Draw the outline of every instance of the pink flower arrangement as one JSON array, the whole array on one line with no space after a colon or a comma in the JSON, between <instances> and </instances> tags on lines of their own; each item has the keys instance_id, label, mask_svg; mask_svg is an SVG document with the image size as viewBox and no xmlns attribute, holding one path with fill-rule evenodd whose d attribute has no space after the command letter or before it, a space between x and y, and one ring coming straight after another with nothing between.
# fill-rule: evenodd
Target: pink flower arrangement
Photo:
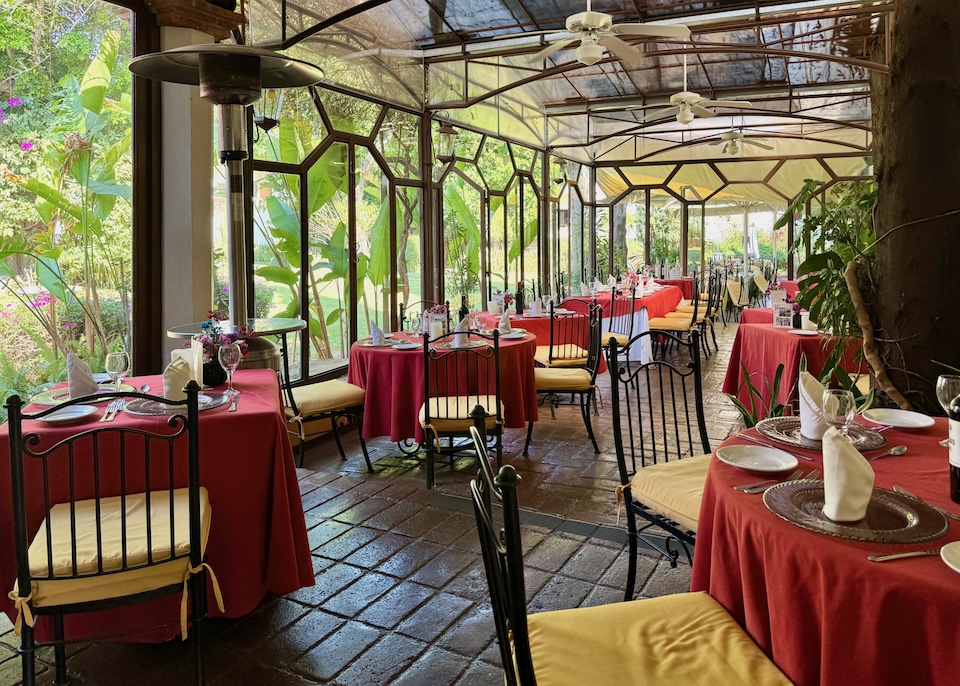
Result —
<instances>
[{"instance_id":1,"label":"pink flower arrangement","mask_svg":"<svg viewBox=\"0 0 960 686\"><path fill-rule=\"evenodd\" d=\"M229 345L235 342L239 344L243 356L247 356L248 348L246 340L253 334L246 326L242 326L237 333L223 333L220 323L227 319L222 313L210 310L208 314L208 320L201 324L202 334L193 335L192 339L200 342L203 347L205 360L215 360L217 356L219 347L223 345ZM188 341L185 346L191 345Z\"/></svg>"},{"instance_id":2,"label":"pink flower arrangement","mask_svg":"<svg viewBox=\"0 0 960 686\"><path fill-rule=\"evenodd\" d=\"M441 303L430 307L427 312L431 314L446 314L448 310L447 305L443 303Z\"/></svg>"}]
</instances>

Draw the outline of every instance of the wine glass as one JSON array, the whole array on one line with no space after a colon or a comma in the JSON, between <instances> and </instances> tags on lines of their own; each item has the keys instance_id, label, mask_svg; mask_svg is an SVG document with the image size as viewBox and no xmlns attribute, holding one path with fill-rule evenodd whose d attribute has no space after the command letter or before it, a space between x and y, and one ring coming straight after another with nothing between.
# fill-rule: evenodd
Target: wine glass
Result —
<instances>
[{"instance_id":1,"label":"wine glass","mask_svg":"<svg viewBox=\"0 0 960 686\"><path fill-rule=\"evenodd\" d=\"M824 417L828 423L837 428L847 438L856 413L856 402L853 394L850 390L834 389L826 389L823 394L822 405Z\"/></svg>"},{"instance_id":2,"label":"wine glass","mask_svg":"<svg viewBox=\"0 0 960 686\"><path fill-rule=\"evenodd\" d=\"M130 363L128 354L123 352L108 353L105 359L105 370L115 385L115 389L118 393L121 389L122 380L129 372Z\"/></svg>"},{"instance_id":3,"label":"wine glass","mask_svg":"<svg viewBox=\"0 0 960 686\"><path fill-rule=\"evenodd\" d=\"M220 345L218 352L218 358L221 365L227 372L228 382L228 387L225 393L228 396L238 395L240 392L233 388L232 381L233 374L240 362L242 357L242 353L239 344L234 342L228 345Z\"/></svg>"},{"instance_id":4,"label":"wine glass","mask_svg":"<svg viewBox=\"0 0 960 686\"><path fill-rule=\"evenodd\" d=\"M945 412L949 412L950 402L960 395L960 375L950 374L945 374L938 377L936 387L936 394L938 400ZM949 446L952 440L948 438L938 442L942 446Z\"/></svg>"}]
</instances>

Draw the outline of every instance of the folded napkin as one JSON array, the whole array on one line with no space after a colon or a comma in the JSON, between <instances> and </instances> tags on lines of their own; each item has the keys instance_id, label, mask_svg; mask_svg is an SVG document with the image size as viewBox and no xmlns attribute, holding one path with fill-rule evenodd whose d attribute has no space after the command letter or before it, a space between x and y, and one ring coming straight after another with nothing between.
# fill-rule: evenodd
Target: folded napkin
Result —
<instances>
[{"instance_id":1,"label":"folded napkin","mask_svg":"<svg viewBox=\"0 0 960 686\"><path fill-rule=\"evenodd\" d=\"M499 332L502 334L508 334L512 332L509 313L505 312L501 317L499 323Z\"/></svg>"},{"instance_id":2,"label":"folded napkin","mask_svg":"<svg viewBox=\"0 0 960 686\"><path fill-rule=\"evenodd\" d=\"M833 521L844 522L854 522L864 518L874 485L874 472L867 460L854 448L837 428L829 428L823 437L824 515Z\"/></svg>"},{"instance_id":3,"label":"folded napkin","mask_svg":"<svg viewBox=\"0 0 960 686\"><path fill-rule=\"evenodd\" d=\"M67 378L69 390L69 396L71 399L88 395L96 394L99 388L88 365L75 353L68 353L66 365L67 369Z\"/></svg>"},{"instance_id":4,"label":"folded napkin","mask_svg":"<svg viewBox=\"0 0 960 686\"><path fill-rule=\"evenodd\" d=\"M384 343L384 335L382 331L374 321L370 321L370 326L371 344L374 346L382 346Z\"/></svg>"},{"instance_id":5,"label":"folded napkin","mask_svg":"<svg viewBox=\"0 0 960 686\"><path fill-rule=\"evenodd\" d=\"M830 425L824 416L822 405L825 388L810 372L801 372L798 383L801 433L804 437L814 440L820 440Z\"/></svg>"},{"instance_id":6,"label":"folded napkin","mask_svg":"<svg viewBox=\"0 0 960 686\"><path fill-rule=\"evenodd\" d=\"M531 302L529 311L531 316L540 316L543 309L543 302L539 298Z\"/></svg>"},{"instance_id":7,"label":"folded napkin","mask_svg":"<svg viewBox=\"0 0 960 686\"><path fill-rule=\"evenodd\" d=\"M590 288L585 282L581 282L580 288L581 292L581 296L587 296L591 295Z\"/></svg>"},{"instance_id":8,"label":"folded napkin","mask_svg":"<svg viewBox=\"0 0 960 686\"><path fill-rule=\"evenodd\" d=\"M454 335L452 343L452 347L461 348L469 346L469 317L464 317L457 325L454 329Z\"/></svg>"},{"instance_id":9,"label":"folded napkin","mask_svg":"<svg viewBox=\"0 0 960 686\"><path fill-rule=\"evenodd\" d=\"M193 378L190 364L184 358L178 357L171 361L163 371L163 393L165 398L172 400L182 400L187 397L183 390L184 386Z\"/></svg>"},{"instance_id":10,"label":"folded napkin","mask_svg":"<svg viewBox=\"0 0 960 686\"><path fill-rule=\"evenodd\" d=\"M602 290L604 285L603 284L599 279L600 278L595 278L593 282L593 288L594 292Z\"/></svg>"},{"instance_id":11,"label":"folded napkin","mask_svg":"<svg viewBox=\"0 0 960 686\"><path fill-rule=\"evenodd\" d=\"M611 290L616 287L616 282L617 284L616 278L612 275L610 275L608 279L607 284L611 289Z\"/></svg>"}]
</instances>

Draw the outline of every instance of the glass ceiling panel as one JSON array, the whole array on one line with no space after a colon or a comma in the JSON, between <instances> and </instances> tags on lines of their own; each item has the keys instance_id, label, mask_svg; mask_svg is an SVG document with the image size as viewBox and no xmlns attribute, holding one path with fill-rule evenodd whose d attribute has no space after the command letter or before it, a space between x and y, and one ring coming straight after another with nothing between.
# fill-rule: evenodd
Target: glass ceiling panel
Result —
<instances>
[{"instance_id":1,"label":"glass ceiling panel","mask_svg":"<svg viewBox=\"0 0 960 686\"><path fill-rule=\"evenodd\" d=\"M788 160L777 170L768 184L790 198L794 197L802 188L806 179L814 179L822 182L830 180L830 174L817 160L810 159L806 160Z\"/></svg>"},{"instance_id":2,"label":"glass ceiling panel","mask_svg":"<svg viewBox=\"0 0 960 686\"><path fill-rule=\"evenodd\" d=\"M689 199L693 197L700 199L706 198L723 185L723 181L707 164L688 164L680 167L667 186L676 193Z\"/></svg>"},{"instance_id":3,"label":"glass ceiling panel","mask_svg":"<svg viewBox=\"0 0 960 686\"><path fill-rule=\"evenodd\" d=\"M728 181L762 181L778 162L777 160L770 160L766 161L745 161L717 163L717 167Z\"/></svg>"},{"instance_id":4,"label":"glass ceiling panel","mask_svg":"<svg viewBox=\"0 0 960 686\"><path fill-rule=\"evenodd\" d=\"M730 184L716 194L711 200L733 200L751 202L764 202L778 208L786 207L787 201L771 188L763 184L757 184Z\"/></svg>"},{"instance_id":5,"label":"glass ceiling panel","mask_svg":"<svg viewBox=\"0 0 960 686\"><path fill-rule=\"evenodd\" d=\"M675 165L647 165L649 166L627 167L621 167L620 170L632 185L638 186L653 185L662 185L668 176L674 171Z\"/></svg>"}]
</instances>

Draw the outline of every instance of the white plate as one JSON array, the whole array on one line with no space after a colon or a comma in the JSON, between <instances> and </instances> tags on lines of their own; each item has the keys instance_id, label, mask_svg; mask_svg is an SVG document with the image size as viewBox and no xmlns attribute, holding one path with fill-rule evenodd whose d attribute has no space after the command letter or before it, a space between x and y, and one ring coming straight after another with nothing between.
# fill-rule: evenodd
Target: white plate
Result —
<instances>
[{"instance_id":1,"label":"white plate","mask_svg":"<svg viewBox=\"0 0 960 686\"><path fill-rule=\"evenodd\" d=\"M502 340L506 340L521 339L526 337L528 335L524 332L513 332L508 334L501 334L500 339Z\"/></svg>"},{"instance_id":2,"label":"white plate","mask_svg":"<svg viewBox=\"0 0 960 686\"><path fill-rule=\"evenodd\" d=\"M422 346L418 343L409 342L407 343L398 343L393 345L394 349L401 350L411 350L418 349Z\"/></svg>"},{"instance_id":3,"label":"white plate","mask_svg":"<svg viewBox=\"0 0 960 686\"><path fill-rule=\"evenodd\" d=\"M819 331L804 329L789 329L786 331L790 334L801 336L815 336L819 335Z\"/></svg>"},{"instance_id":4,"label":"white plate","mask_svg":"<svg viewBox=\"0 0 960 686\"><path fill-rule=\"evenodd\" d=\"M75 405L66 407L38 420L45 423L54 424L64 424L78 421L97 412L99 408L89 405Z\"/></svg>"},{"instance_id":5,"label":"white plate","mask_svg":"<svg viewBox=\"0 0 960 686\"><path fill-rule=\"evenodd\" d=\"M880 424L903 429L914 429L925 428L935 425L935 420L931 417L915 412L896 409L877 408L868 410L863 413L864 418L876 424Z\"/></svg>"},{"instance_id":6,"label":"white plate","mask_svg":"<svg viewBox=\"0 0 960 686\"><path fill-rule=\"evenodd\" d=\"M778 449L759 446L731 445L720 448L716 451L717 457L723 462L732 466L755 472L780 472L792 469L798 465L798 461L794 456Z\"/></svg>"},{"instance_id":7,"label":"white plate","mask_svg":"<svg viewBox=\"0 0 960 686\"><path fill-rule=\"evenodd\" d=\"M93 378L98 384L111 383L110 375L106 373L93 373Z\"/></svg>"},{"instance_id":8,"label":"white plate","mask_svg":"<svg viewBox=\"0 0 960 686\"><path fill-rule=\"evenodd\" d=\"M960 572L960 541L954 541L943 546L940 551L940 556L944 563L954 571Z\"/></svg>"},{"instance_id":9,"label":"white plate","mask_svg":"<svg viewBox=\"0 0 960 686\"><path fill-rule=\"evenodd\" d=\"M394 337L394 333L390 332L386 332L382 334L385 339L390 339Z\"/></svg>"}]
</instances>

